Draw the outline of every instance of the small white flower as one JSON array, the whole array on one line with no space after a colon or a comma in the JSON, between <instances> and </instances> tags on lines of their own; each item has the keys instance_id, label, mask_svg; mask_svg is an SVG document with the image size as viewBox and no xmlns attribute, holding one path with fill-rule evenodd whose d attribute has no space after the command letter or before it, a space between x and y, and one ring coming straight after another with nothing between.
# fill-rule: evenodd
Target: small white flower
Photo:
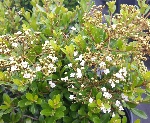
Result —
<instances>
[{"instance_id":1,"label":"small white flower","mask_svg":"<svg viewBox=\"0 0 150 123\"><path fill-rule=\"evenodd\" d=\"M107 111L109 114L111 112L111 108L108 108Z\"/></svg>"},{"instance_id":2,"label":"small white flower","mask_svg":"<svg viewBox=\"0 0 150 123\"><path fill-rule=\"evenodd\" d=\"M77 56L78 52L79 51L74 51L74 56Z\"/></svg>"},{"instance_id":3,"label":"small white flower","mask_svg":"<svg viewBox=\"0 0 150 123\"><path fill-rule=\"evenodd\" d=\"M113 24L112 27L113 31L116 27L116 24Z\"/></svg>"},{"instance_id":4,"label":"small white flower","mask_svg":"<svg viewBox=\"0 0 150 123\"><path fill-rule=\"evenodd\" d=\"M90 96L89 102L92 103L93 101L93 100Z\"/></svg>"},{"instance_id":5,"label":"small white flower","mask_svg":"<svg viewBox=\"0 0 150 123\"><path fill-rule=\"evenodd\" d=\"M51 87L52 88L56 87L56 84L51 81L49 81L49 83Z\"/></svg>"},{"instance_id":6,"label":"small white flower","mask_svg":"<svg viewBox=\"0 0 150 123\"><path fill-rule=\"evenodd\" d=\"M76 29L73 25L73 27L71 27L71 30L76 31Z\"/></svg>"},{"instance_id":7,"label":"small white flower","mask_svg":"<svg viewBox=\"0 0 150 123\"><path fill-rule=\"evenodd\" d=\"M45 42L45 45L49 44L49 41L47 39Z\"/></svg>"},{"instance_id":8,"label":"small white flower","mask_svg":"<svg viewBox=\"0 0 150 123\"><path fill-rule=\"evenodd\" d=\"M21 14L23 13L20 11L18 11L19 16Z\"/></svg>"},{"instance_id":9,"label":"small white flower","mask_svg":"<svg viewBox=\"0 0 150 123\"><path fill-rule=\"evenodd\" d=\"M27 35L29 35L29 30L26 30L25 33Z\"/></svg>"},{"instance_id":10,"label":"small white flower","mask_svg":"<svg viewBox=\"0 0 150 123\"><path fill-rule=\"evenodd\" d=\"M80 64L82 66L84 66L85 62L83 59Z\"/></svg>"},{"instance_id":11,"label":"small white flower","mask_svg":"<svg viewBox=\"0 0 150 123\"><path fill-rule=\"evenodd\" d=\"M107 90L105 89L107 88L103 87L100 89L104 92Z\"/></svg>"},{"instance_id":12,"label":"small white flower","mask_svg":"<svg viewBox=\"0 0 150 123\"><path fill-rule=\"evenodd\" d=\"M106 56L106 61L111 61L113 59L109 56Z\"/></svg>"},{"instance_id":13,"label":"small white flower","mask_svg":"<svg viewBox=\"0 0 150 123\"><path fill-rule=\"evenodd\" d=\"M61 80L66 82L68 80L68 76L64 77L66 78L61 78Z\"/></svg>"},{"instance_id":14,"label":"small white flower","mask_svg":"<svg viewBox=\"0 0 150 123\"><path fill-rule=\"evenodd\" d=\"M82 83L81 87L83 88L84 86Z\"/></svg>"},{"instance_id":15,"label":"small white flower","mask_svg":"<svg viewBox=\"0 0 150 123\"><path fill-rule=\"evenodd\" d=\"M54 66L54 64L50 63L48 66L48 68L53 68Z\"/></svg>"},{"instance_id":16,"label":"small white flower","mask_svg":"<svg viewBox=\"0 0 150 123\"><path fill-rule=\"evenodd\" d=\"M20 31L19 31L16 33L15 34L19 35L23 33Z\"/></svg>"},{"instance_id":17,"label":"small white flower","mask_svg":"<svg viewBox=\"0 0 150 123\"><path fill-rule=\"evenodd\" d=\"M108 82L111 83L114 81L111 79L110 78Z\"/></svg>"},{"instance_id":18,"label":"small white flower","mask_svg":"<svg viewBox=\"0 0 150 123\"><path fill-rule=\"evenodd\" d=\"M115 117L115 113L113 111L112 116L113 117Z\"/></svg>"},{"instance_id":19,"label":"small white flower","mask_svg":"<svg viewBox=\"0 0 150 123\"><path fill-rule=\"evenodd\" d=\"M68 79L68 76L67 75L64 79L65 83Z\"/></svg>"},{"instance_id":20,"label":"small white flower","mask_svg":"<svg viewBox=\"0 0 150 123\"><path fill-rule=\"evenodd\" d=\"M69 98L72 100L75 98L74 95L70 95Z\"/></svg>"},{"instance_id":21,"label":"small white flower","mask_svg":"<svg viewBox=\"0 0 150 123\"><path fill-rule=\"evenodd\" d=\"M101 62L99 65L101 68L107 65L106 64L105 62Z\"/></svg>"},{"instance_id":22,"label":"small white flower","mask_svg":"<svg viewBox=\"0 0 150 123\"><path fill-rule=\"evenodd\" d=\"M6 10L5 15L9 14Z\"/></svg>"},{"instance_id":23,"label":"small white flower","mask_svg":"<svg viewBox=\"0 0 150 123\"><path fill-rule=\"evenodd\" d=\"M38 65L36 68L36 72L39 71L41 71L41 66Z\"/></svg>"},{"instance_id":24,"label":"small white flower","mask_svg":"<svg viewBox=\"0 0 150 123\"><path fill-rule=\"evenodd\" d=\"M92 57L91 60L91 61L95 61L96 59L96 57Z\"/></svg>"},{"instance_id":25,"label":"small white flower","mask_svg":"<svg viewBox=\"0 0 150 123\"><path fill-rule=\"evenodd\" d=\"M106 99L110 99L112 96L110 93L106 92L104 92L103 95Z\"/></svg>"},{"instance_id":26,"label":"small white flower","mask_svg":"<svg viewBox=\"0 0 150 123\"><path fill-rule=\"evenodd\" d=\"M29 73L25 73L23 76L23 78L27 78L27 79L31 78L31 74Z\"/></svg>"},{"instance_id":27,"label":"small white flower","mask_svg":"<svg viewBox=\"0 0 150 123\"><path fill-rule=\"evenodd\" d=\"M12 57L9 58L10 61L14 61L14 58Z\"/></svg>"},{"instance_id":28,"label":"small white flower","mask_svg":"<svg viewBox=\"0 0 150 123\"><path fill-rule=\"evenodd\" d=\"M113 81L111 84L112 88L116 87L115 86L115 83Z\"/></svg>"},{"instance_id":29,"label":"small white flower","mask_svg":"<svg viewBox=\"0 0 150 123\"><path fill-rule=\"evenodd\" d=\"M114 81L117 83L119 83L119 80Z\"/></svg>"},{"instance_id":30,"label":"small white flower","mask_svg":"<svg viewBox=\"0 0 150 123\"><path fill-rule=\"evenodd\" d=\"M26 62L21 62L21 65L24 67L22 68L27 68L28 66L28 62L24 61Z\"/></svg>"},{"instance_id":31,"label":"small white flower","mask_svg":"<svg viewBox=\"0 0 150 123\"><path fill-rule=\"evenodd\" d=\"M71 85L72 88L75 88L73 87L75 86Z\"/></svg>"},{"instance_id":32,"label":"small white flower","mask_svg":"<svg viewBox=\"0 0 150 123\"><path fill-rule=\"evenodd\" d=\"M117 76L116 77L122 80L124 80L124 78L121 73L117 73L113 75Z\"/></svg>"},{"instance_id":33,"label":"small white flower","mask_svg":"<svg viewBox=\"0 0 150 123\"><path fill-rule=\"evenodd\" d=\"M74 59L77 60L82 61L82 57L83 59L82 53L79 57L79 58Z\"/></svg>"},{"instance_id":34,"label":"small white flower","mask_svg":"<svg viewBox=\"0 0 150 123\"><path fill-rule=\"evenodd\" d=\"M13 48L14 47L17 47L18 45L18 43L12 43Z\"/></svg>"},{"instance_id":35,"label":"small white flower","mask_svg":"<svg viewBox=\"0 0 150 123\"><path fill-rule=\"evenodd\" d=\"M115 106L116 105L118 108L121 104L120 101L116 100Z\"/></svg>"},{"instance_id":36,"label":"small white flower","mask_svg":"<svg viewBox=\"0 0 150 123\"><path fill-rule=\"evenodd\" d=\"M82 93L79 93L79 95L82 95Z\"/></svg>"},{"instance_id":37,"label":"small white flower","mask_svg":"<svg viewBox=\"0 0 150 123\"><path fill-rule=\"evenodd\" d=\"M81 78L82 76L81 70L78 68L77 69L77 73L76 74L77 78Z\"/></svg>"},{"instance_id":38,"label":"small white flower","mask_svg":"<svg viewBox=\"0 0 150 123\"><path fill-rule=\"evenodd\" d=\"M53 57L51 58L53 62L54 62L59 58L55 57Z\"/></svg>"},{"instance_id":39,"label":"small white flower","mask_svg":"<svg viewBox=\"0 0 150 123\"><path fill-rule=\"evenodd\" d=\"M129 101L128 96L127 96L122 93L121 95L122 97L125 101Z\"/></svg>"},{"instance_id":40,"label":"small white flower","mask_svg":"<svg viewBox=\"0 0 150 123\"><path fill-rule=\"evenodd\" d=\"M75 77L75 73L71 73L70 76L71 77Z\"/></svg>"},{"instance_id":41,"label":"small white flower","mask_svg":"<svg viewBox=\"0 0 150 123\"><path fill-rule=\"evenodd\" d=\"M17 66L16 65L12 65L14 66L11 66L11 70L12 72L16 70L17 70Z\"/></svg>"},{"instance_id":42,"label":"small white flower","mask_svg":"<svg viewBox=\"0 0 150 123\"><path fill-rule=\"evenodd\" d=\"M124 110L122 106L119 106L119 110L121 111Z\"/></svg>"},{"instance_id":43,"label":"small white flower","mask_svg":"<svg viewBox=\"0 0 150 123\"><path fill-rule=\"evenodd\" d=\"M107 75L109 73L110 73L109 69L105 69L103 72Z\"/></svg>"},{"instance_id":44,"label":"small white flower","mask_svg":"<svg viewBox=\"0 0 150 123\"><path fill-rule=\"evenodd\" d=\"M107 111L107 110L103 104L102 104L100 108L103 112L104 113L108 112Z\"/></svg>"},{"instance_id":45,"label":"small white flower","mask_svg":"<svg viewBox=\"0 0 150 123\"><path fill-rule=\"evenodd\" d=\"M68 67L72 67L72 63L70 63L69 62Z\"/></svg>"}]
</instances>

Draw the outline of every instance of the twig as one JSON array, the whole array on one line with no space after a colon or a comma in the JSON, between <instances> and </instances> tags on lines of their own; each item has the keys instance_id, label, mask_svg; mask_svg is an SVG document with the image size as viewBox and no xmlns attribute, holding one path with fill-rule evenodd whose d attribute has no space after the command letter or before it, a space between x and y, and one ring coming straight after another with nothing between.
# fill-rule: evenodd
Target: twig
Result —
<instances>
[{"instance_id":1,"label":"twig","mask_svg":"<svg viewBox=\"0 0 150 123\"><path fill-rule=\"evenodd\" d=\"M32 118L30 119L38 121L38 119L27 115L22 115L25 117Z\"/></svg>"}]
</instances>

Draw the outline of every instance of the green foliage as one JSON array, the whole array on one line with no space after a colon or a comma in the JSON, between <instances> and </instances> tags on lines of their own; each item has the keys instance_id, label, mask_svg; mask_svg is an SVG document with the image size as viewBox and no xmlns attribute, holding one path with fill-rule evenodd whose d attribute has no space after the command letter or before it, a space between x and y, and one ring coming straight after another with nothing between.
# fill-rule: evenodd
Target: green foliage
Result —
<instances>
[{"instance_id":1,"label":"green foliage","mask_svg":"<svg viewBox=\"0 0 150 123\"><path fill-rule=\"evenodd\" d=\"M6 0L0 3L0 90L0 123L48 123L104 123L126 123L127 119L122 107L126 107L141 118L147 119L146 113L134 108L141 102L150 103L150 74L141 61L145 59L145 55L149 55L149 43L150 36L142 30L149 29L149 20L143 16L148 13L149 7L143 2L139 0L139 9L132 6L122 5L120 14L114 14L116 8L115 1L107 2L110 14L103 17L102 12L103 6L92 7L93 3L89 0L41 0L13 0L15 1ZM135 41L129 43L127 38L134 38ZM144 93L147 98L141 98ZM102 23L104 18L107 23Z\"/></svg>"}]
</instances>

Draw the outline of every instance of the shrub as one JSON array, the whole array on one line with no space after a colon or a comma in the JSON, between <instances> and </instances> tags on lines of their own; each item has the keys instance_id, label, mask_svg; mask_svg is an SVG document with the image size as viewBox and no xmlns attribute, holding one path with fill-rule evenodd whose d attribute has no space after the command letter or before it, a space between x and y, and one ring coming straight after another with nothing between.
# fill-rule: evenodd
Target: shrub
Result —
<instances>
[{"instance_id":1,"label":"shrub","mask_svg":"<svg viewBox=\"0 0 150 123\"><path fill-rule=\"evenodd\" d=\"M81 0L74 10L70 11L63 6L63 1L48 1L44 0L41 6L38 1L32 0L31 3L33 7L31 13L23 8L20 10L20 14L24 19L21 21L20 28L14 28L18 31L14 33L0 35L0 122L14 122L55 123L80 123L87 123L92 122L96 123L103 122L111 122L126 123L127 120L124 111L124 107L126 107L139 116L143 118L147 118L147 115L142 111L135 108L139 103L145 102L149 102L149 85L150 73L144 65L143 60L146 60L145 55L149 55L150 48L149 44L150 38L149 33L143 31L148 30L150 26L148 18L143 17L147 10L144 6L148 6L142 1L139 9L133 6L123 5L122 4L120 14L113 15L115 11L115 1L107 2L109 9L109 15L105 15L106 23L102 23L102 11L103 7L101 6L90 8L89 1ZM131 38L135 41L129 43L127 38ZM146 94L146 98L142 98L142 94ZM9 33L8 29L5 33ZM5 20L5 16L2 18Z\"/></svg>"}]
</instances>

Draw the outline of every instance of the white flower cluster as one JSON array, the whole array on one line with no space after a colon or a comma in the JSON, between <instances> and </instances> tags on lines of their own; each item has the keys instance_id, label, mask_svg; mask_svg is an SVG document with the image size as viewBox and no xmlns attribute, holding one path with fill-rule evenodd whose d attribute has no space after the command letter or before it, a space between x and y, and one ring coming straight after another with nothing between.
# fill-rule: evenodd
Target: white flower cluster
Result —
<instances>
[{"instance_id":1,"label":"white flower cluster","mask_svg":"<svg viewBox=\"0 0 150 123\"><path fill-rule=\"evenodd\" d=\"M69 98L70 99L72 100L76 98L75 97L74 95L70 95Z\"/></svg>"},{"instance_id":2,"label":"white flower cluster","mask_svg":"<svg viewBox=\"0 0 150 123\"><path fill-rule=\"evenodd\" d=\"M126 81L126 79L125 79L127 75L127 71L125 67L123 67L123 68L119 70L120 71L113 75L115 76L115 77L123 81Z\"/></svg>"},{"instance_id":3,"label":"white flower cluster","mask_svg":"<svg viewBox=\"0 0 150 123\"><path fill-rule=\"evenodd\" d=\"M102 61L102 62L99 63L100 68L102 68L102 69L106 67L106 63Z\"/></svg>"},{"instance_id":4,"label":"white flower cluster","mask_svg":"<svg viewBox=\"0 0 150 123\"><path fill-rule=\"evenodd\" d=\"M103 103L100 108L103 113L108 113L106 112L110 113L111 112L111 108L106 108Z\"/></svg>"},{"instance_id":5,"label":"white flower cluster","mask_svg":"<svg viewBox=\"0 0 150 123\"><path fill-rule=\"evenodd\" d=\"M49 81L50 87L53 88L57 85L51 81Z\"/></svg>"},{"instance_id":6,"label":"white flower cluster","mask_svg":"<svg viewBox=\"0 0 150 123\"><path fill-rule=\"evenodd\" d=\"M0 54L9 54L10 52L10 50L7 45L0 41ZM0 38L1 38L1 37L0 36Z\"/></svg>"},{"instance_id":7,"label":"white flower cluster","mask_svg":"<svg viewBox=\"0 0 150 123\"><path fill-rule=\"evenodd\" d=\"M90 97L89 99L89 103L92 103L93 102L93 98Z\"/></svg>"},{"instance_id":8,"label":"white flower cluster","mask_svg":"<svg viewBox=\"0 0 150 123\"><path fill-rule=\"evenodd\" d=\"M110 83L112 88L116 87L115 86L115 82L118 83L118 81L114 81L111 79L109 79L109 83Z\"/></svg>"},{"instance_id":9,"label":"white flower cluster","mask_svg":"<svg viewBox=\"0 0 150 123\"><path fill-rule=\"evenodd\" d=\"M122 93L121 96L124 101L129 101L128 96L126 96L126 95Z\"/></svg>"},{"instance_id":10,"label":"white flower cluster","mask_svg":"<svg viewBox=\"0 0 150 123\"><path fill-rule=\"evenodd\" d=\"M101 88L101 89L103 93L103 96L107 99L113 98L112 97L112 96L108 91L107 93L107 89L104 87Z\"/></svg>"},{"instance_id":11,"label":"white flower cluster","mask_svg":"<svg viewBox=\"0 0 150 123\"><path fill-rule=\"evenodd\" d=\"M55 72L56 72L56 68L55 63L56 63L58 59L55 55L55 52L52 47L49 41L45 41L45 44L42 45L42 53L47 54L47 56L43 58L42 56L39 60L40 61L40 65L42 66L36 66L39 67L35 69L41 69L43 73L47 76Z\"/></svg>"},{"instance_id":12,"label":"white flower cluster","mask_svg":"<svg viewBox=\"0 0 150 123\"><path fill-rule=\"evenodd\" d=\"M122 106L120 101L116 100L115 106L116 104L117 108L118 106L120 111L123 110L124 110Z\"/></svg>"},{"instance_id":13,"label":"white flower cluster","mask_svg":"<svg viewBox=\"0 0 150 123\"><path fill-rule=\"evenodd\" d=\"M63 78L61 78L61 80L66 82L67 80L68 82L68 76L67 76Z\"/></svg>"}]
</instances>

